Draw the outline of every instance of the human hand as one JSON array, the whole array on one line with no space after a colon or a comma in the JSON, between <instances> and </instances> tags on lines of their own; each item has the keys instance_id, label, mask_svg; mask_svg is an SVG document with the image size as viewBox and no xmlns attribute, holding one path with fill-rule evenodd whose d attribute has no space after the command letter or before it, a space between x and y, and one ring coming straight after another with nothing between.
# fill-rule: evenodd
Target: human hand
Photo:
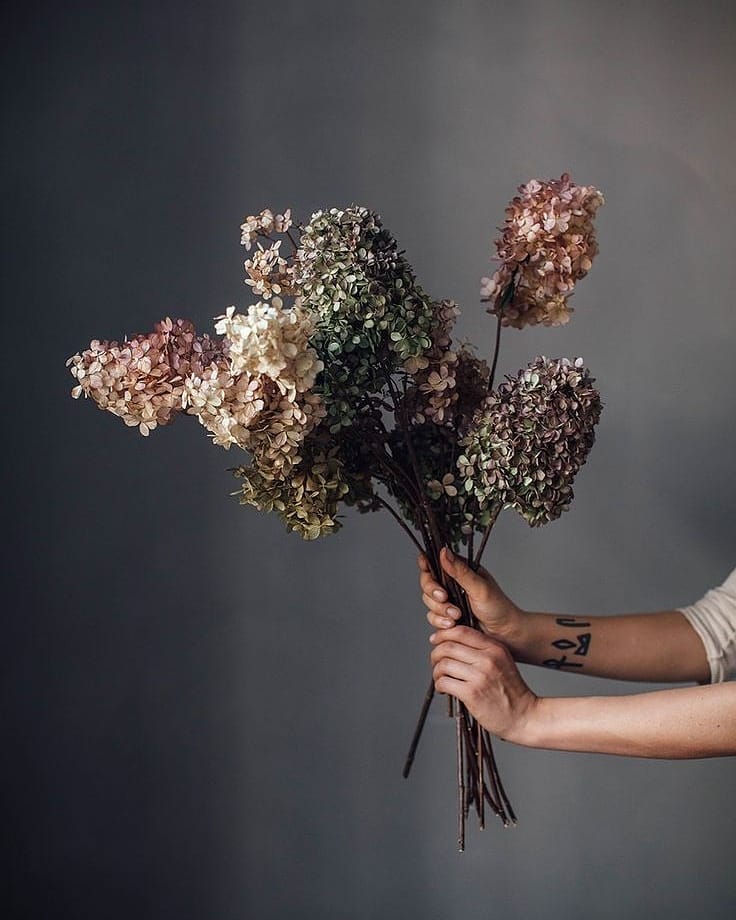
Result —
<instances>
[{"instance_id":1,"label":"human hand","mask_svg":"<svg viewBox=\"0 0 736 920\"><path fill-rule=\"evenodd\" d=\"M475 572L461 559L444 547L439 555L442 569L455 580L464 590L474 614L486 634L513 646L513 642L519 632L524 614L522 610L507 597L492 576L483 568ZM460 610L448 601L447 591L437 582L423 553L418 560L420 572L420 584L423 594L422 599L427 609L427 619L435 629L444 629L454 626L461 614Z\"/></svg>"},{"instance_id":2,"label":"human hand","mask_svg":"<svg viewBox=\"0 0 736 920\"><path fill-rule=\"evenodd\" d=\"M486 730L503 739L521 744L528 744L533 736L532 726L540 701L525 683L509 651L502 643L482 634L479 630L462 625L449 628L442 628L430 636L430 641L434 646L431 656L435 689L439 692L449 694L461 701Z\"/></svg>"}]
</instances>

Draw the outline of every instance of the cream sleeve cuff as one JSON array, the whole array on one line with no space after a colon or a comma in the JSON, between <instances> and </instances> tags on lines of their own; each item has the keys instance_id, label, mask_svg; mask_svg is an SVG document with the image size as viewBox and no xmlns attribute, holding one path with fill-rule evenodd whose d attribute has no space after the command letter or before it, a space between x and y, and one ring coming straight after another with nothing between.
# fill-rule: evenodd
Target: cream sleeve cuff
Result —
<instances>
[{"instance_id":1,"label":"cream sleeve cuff","mask_svg":"<svg viewBox=\"0 0 736 920\"><path fill-rule=\"evenodd\" d=\"M689 621L703 642L709 663L712 683L736 679L736 569L734 569L722 585L711 589L696 603L686 607L677 608Z\"/></svg>"}]
</instances>

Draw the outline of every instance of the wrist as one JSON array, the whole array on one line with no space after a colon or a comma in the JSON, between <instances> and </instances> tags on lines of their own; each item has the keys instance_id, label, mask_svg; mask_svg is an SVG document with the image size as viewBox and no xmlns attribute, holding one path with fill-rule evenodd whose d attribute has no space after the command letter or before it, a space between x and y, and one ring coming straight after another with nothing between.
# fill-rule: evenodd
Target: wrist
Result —
<instances>
[{"instance_id":1,"label":"wrist","mask_svg":"<svg viewBox=\"0 0 736 920\"><path fill-rule=\"evenodd\" d=\"M526 645L529 640L528 634L527 623L528 615L522 610L515 605L509 610L503 630L495 634L494 637L500 639L509 649L515 657L524 652Z\"/></svg>"},{"instance_id":2,"label":"wrist","mask_svg":"<svg viewBox=\"0 0 736 920\"><path fill-rule=\"evenodd\" d=\"M517 714L511 729L503 735L503 739L512 743L528 747L540 747L543 734L542 726L546 718L546 704L550 701L544 698L537 697L533 692L529 691L529 695Z\"/></svg>"},{"instance_id":3,"label":"wrist","mask_svg":"<svg viewBox=\"0 0 736 920\"><path fill-rule=\"evenodd\" d=\"M548 746L548 733L547 728L551 721L555 700L551 698L538 697L532 693L531 698L517 720L513 730L505 739L519 745L530 747L543 748Z\"/></svg>"}]
</instances>

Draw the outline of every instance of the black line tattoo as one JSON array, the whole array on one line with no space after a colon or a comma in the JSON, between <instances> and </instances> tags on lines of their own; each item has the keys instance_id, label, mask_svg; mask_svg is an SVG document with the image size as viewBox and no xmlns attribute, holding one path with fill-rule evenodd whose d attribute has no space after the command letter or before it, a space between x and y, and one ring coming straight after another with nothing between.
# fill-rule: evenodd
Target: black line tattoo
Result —
<instances>
[{"instance_id":1,"label":"black line tattoo","mask_svg":"<svg viewBox=\"0 0 736 920\"><path fill-rule=\"evenodd\" d=\"M582 663L568 661L567 657L564 653L559 659L551 658L543 661L543 665L549 668L560 670L567 668L581 668L583 667Z\"/></svg>"},{"instance_id":2,"label":"black line tattoo","mask_svg":"<svg viewBox=\"0 0 736 920\"><path fill-rule=\"evenodd\" d=\"M575 641L565 638L559 639L551 643L556 648L562 651L576 649L572 654L584 656L587 655L590 643L591 633L586 633L582 634L578 634Z\"/></svg>"},{"instance_id":3,"label":"black line tattoo","mask_svg":"<svg viewBox=\"0 0 736 920\"><path fill-rule=\"evenodd\" d=\"M578 618L572 617L556 617L556 623L561 626L567 627L580 628L588 627L591 625L589 621L584 621Z\"/></svg>"},{"instance_id":4,"label":"black line tattoo","mask_svg":"<svg viewBox=\"0 0 736 920\"><path fill-rule=\"evenodd\" d=\"M582 632L577 634L575 640L563 637L553 641L551 645L564 653L558 658L550 658L543 661L543 665L552 669L561 670L565 668L583 668L583 663L569 660L566 652L570 651L572 655L584 657L588 655L591 639L591 632ZM555 622L563 627L580 629L591 626L590 622L574 617L558 617Z\"/></svg>"}]
</instances>

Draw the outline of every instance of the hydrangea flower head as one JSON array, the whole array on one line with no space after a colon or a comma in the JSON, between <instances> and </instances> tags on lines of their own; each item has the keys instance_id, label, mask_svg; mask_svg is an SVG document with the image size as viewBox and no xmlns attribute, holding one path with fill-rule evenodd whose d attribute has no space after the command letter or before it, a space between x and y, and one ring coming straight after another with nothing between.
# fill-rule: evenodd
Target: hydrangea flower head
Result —
<instances>
[{"instance_id":1,"label":"hydrangea flower head","mask_svg":"<svg viewBox=\"0 0 736 920\"><path fill-rule=\"evenodd\" d=\"M586 275L598 250L593 221L599 207L604 204L603 195L594 186L576 186L566 172L559 180L543 181L535 179L519 187L519 193L508 206L502 236L494 242L501 264L491 278L484 277L481 282L481 301L488 303L488 312L499 316L503 325L519 328L540 323L551 327L568 323L572 309L568 302L576 283Z\"/></svg>"},{"instance_id":2,"label":"hydrangea flower head","mask_svg":"<svg viewBox=\"0 0 736 920\"><path fill-rule=\"evenodd\" d=\"M320 385L334 431L354 420L357 406L365 397L380 392L388 376L410 359L423 355L431 346L431 333L435 320L434 304L418 285L411 267L399 250L395 239L383 226L378 215L363 207L317 211L302 231L294 267L293 279L303 308L315 318L315 332L311 340L326 366Z\"/></svg>"},{"instance_id":3,"label":"hydrangea flower head","mask_svg":"<svg viewBox=\"0 0 736 920\"><path fill-rule=\"evenodd\" d=\"M573 481L594 443L594 430L601 413L600 396L582 360L550 359L540 356L514 378L509 377L479 408L465 436L459 443L462 452L457 463L467 493L473 494L483 508L495 503L517 510L533 527L560 517L573 500Z\"/></svg>"},{"instance_id":4,"label":"hydrangea flower head","mask_svg":"<svg viewBox=\"0 0 736 920\"><path fill-rule=\"evenodd\" d=\"M155 324L153 332L137 335L122 342L93 340L88 349L69 358L67 364L77 384L71 392L74 399L82 395L93 399L100 408L121 417L127 426L136 426L145 437L157 427L170 424L182 409L187 377L191 374L201 374L214 362L224 362L224 344L205 335L198 335L193 324L183 319L166 318Z\"/></svg>"},{"instance_id":5,"label":"hydrangea flower head","mask_svg":"<svg viewBox=\"0 0 736 920\"><path fill-rule=\"evenodd\" d=\"M215 330L227 340L231 369L236 374L265 375L271 379L284 394L302 393L313 388L317 374L323 369L323 364L309 340L314 330L313 319L298 305L286 310L280 297L274 297L270 303L259 302L249 307L247 313L239 315L231 305L224 315L217 318Z\"/></svg>"}]
</instances>

